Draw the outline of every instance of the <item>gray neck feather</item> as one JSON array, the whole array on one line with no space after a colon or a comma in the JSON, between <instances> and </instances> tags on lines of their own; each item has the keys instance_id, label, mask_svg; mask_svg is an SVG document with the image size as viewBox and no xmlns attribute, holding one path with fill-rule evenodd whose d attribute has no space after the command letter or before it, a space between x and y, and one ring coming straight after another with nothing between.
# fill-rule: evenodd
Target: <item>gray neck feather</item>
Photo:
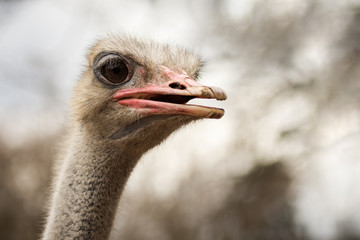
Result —
<instances>
[{"instance_id":1,"label":"gray neck feather","mask_svg":"<svg viewBox=\"0 0 360 240\"><path fill-rule=\"evenodd\" d=\"M51 204L50 212L48 217L43 239L108 239L119 200L121 194L125 184L132 170L141 156L141 153L127 153L107 140L90 140L84 143L83 138L74 136L71 142L76 144L67 150L56 181L55 192Z\"/></svg>"}]
</instances>

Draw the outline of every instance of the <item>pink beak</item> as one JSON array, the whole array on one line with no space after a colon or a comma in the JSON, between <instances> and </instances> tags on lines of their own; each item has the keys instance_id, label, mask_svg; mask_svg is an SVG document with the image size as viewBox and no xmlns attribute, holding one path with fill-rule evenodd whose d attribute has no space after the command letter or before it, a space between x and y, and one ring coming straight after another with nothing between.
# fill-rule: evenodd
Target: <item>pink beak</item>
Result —
<instances>
[{"instance_id":1,"label":"pink beak","mask_svg":"<svg viewBox=\"0 0 360 240\"><path fill-rule=\"evenodd\" d=\"M163 71L171 80L161 85L149 85L145 87L130 89L120 90L115 93L114 98L118 103L135 109L140 112L145 116L154 115L187 115L199 118L221 118L224 114L224 110L218 108L195 105L185 104L190 100L194 98L203 98L221 100L225 100L227 97L223 90L219 88L200 85L200 84L190 78L185 74L178 74L165 67L164 66Z\"/></svg>"}]
</instances>

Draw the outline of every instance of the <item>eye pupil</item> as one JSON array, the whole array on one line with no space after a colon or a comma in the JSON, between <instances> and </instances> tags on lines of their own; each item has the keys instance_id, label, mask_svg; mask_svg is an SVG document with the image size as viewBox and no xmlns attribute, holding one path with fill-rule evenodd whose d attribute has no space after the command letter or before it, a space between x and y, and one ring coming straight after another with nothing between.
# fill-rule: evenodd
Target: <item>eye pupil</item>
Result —
<instances>
[{"instance_id":1,"label":"eye pupil","mask_svg":"<svg viewBox=\"0 0 360 240\"><path fill-rule=\"evenodd\" d=\"M108 81L115 84L118 84L123 82L128 78L129 72L127 65L120 59L117 59L119 60L108 62L110 63L105 63L101 68L101 75Z\"/></svg>"},{"instance_id":2,"label":"eye pupil","mask_svg":"<svg viewBox=\"0 0 360 240\"><path fill-rule=\"evenodd\" d=\"M117 67L113 69L113 73L115 74L119 74L120 73L120 69L121 68Z\"/></svg>"}]
</instances>

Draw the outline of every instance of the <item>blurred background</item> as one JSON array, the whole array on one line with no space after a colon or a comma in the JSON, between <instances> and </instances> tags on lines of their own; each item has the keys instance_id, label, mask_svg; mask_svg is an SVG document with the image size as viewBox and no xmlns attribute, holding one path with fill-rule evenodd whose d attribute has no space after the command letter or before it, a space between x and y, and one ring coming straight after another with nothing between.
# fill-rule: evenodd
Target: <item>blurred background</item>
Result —
<instances>
[{"instance_id":1,"label":"blurred background","mask_svg":"<svg viewBox=\"0 0 360 240\"><path fill-rule=\"evenodd\" d=\"M68 114L68 101L74 84L81 74L87 49L98 38L105 34L123 32L138 36L181 45L194 49L208 60L200 82L221 87L228 93L228 100L215 104L227 110L222 120L206 120L193 124L174 134L163 144L147 154L133 172L122 199L111 239L202 239L277 239L352 240L360 238L360 0L239 0L138 0L134 1L116 0L101 1L41 0L0 1L0 239L37 239L41 232L54 160Z\"/></svg>"}]
</instances>

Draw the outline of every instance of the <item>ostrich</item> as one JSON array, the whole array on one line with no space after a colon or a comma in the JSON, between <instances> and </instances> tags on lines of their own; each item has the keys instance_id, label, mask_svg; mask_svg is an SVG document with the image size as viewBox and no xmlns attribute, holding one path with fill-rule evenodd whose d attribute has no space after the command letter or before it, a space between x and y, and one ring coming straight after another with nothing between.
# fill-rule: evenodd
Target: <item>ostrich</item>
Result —
<instances>
[{"instance_id":1,"label":"ostrich","mask_svg":"<svg viewBox=\"0 0 360 240\"><path fill-rule=\"evenodd\" d=\"M160 143L181 126L202 118L222 118L224 109L186 104L192 98L211 98L224 101L227 95L219 88L200 85L196 80L203 63L194 53L179 47L143 41L130 36L109 36L97 42L89 51L88 62L80 79L75 87L71 104L71 113L67 136L58 166L44 232L43 239L108 239L122 191L131 172L142 155L147 151Z\"/></svg>"}]
</instances>

